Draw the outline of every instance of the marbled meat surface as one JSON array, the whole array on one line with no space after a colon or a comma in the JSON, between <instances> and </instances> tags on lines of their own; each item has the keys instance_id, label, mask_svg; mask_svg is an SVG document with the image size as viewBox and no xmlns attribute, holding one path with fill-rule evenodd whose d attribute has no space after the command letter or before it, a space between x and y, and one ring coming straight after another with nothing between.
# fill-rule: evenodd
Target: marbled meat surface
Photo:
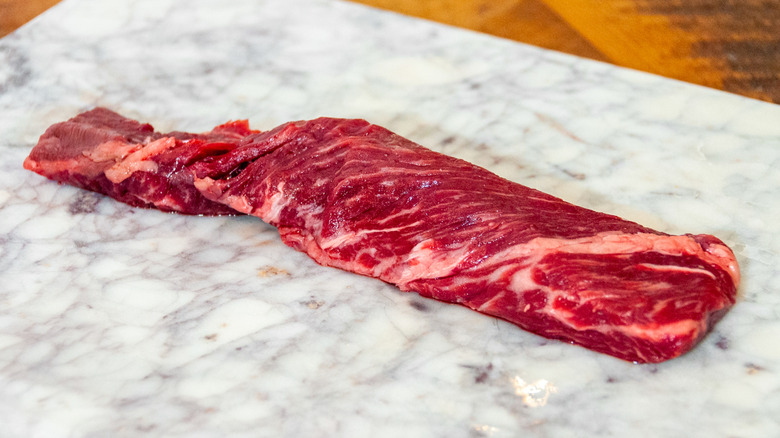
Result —
<instances>
[{"instance_id":1,"label":"marbled meat surface","mask_svg":"<svg viewBox=\"0 0 780 438\"><path fill-rule=\"evenodd\" d=\"M508 321L538 335L570 342L629 361L659 363L691 350L734 303L740 272L731 249L711 235L668 235L612 215L592 211L505 179L475 165L432 151L367 121L326 118L288 123L266 132L251 130L246 121L229 122L203 134L157 133L150 125L136 122L102 107L49 127L24 163L24 167L54 180L99 192L131 205L195 215L249 214L277 227L284 243L311 256L318 263L373 277L427 297L464 306Z\"/></svg>"}]
</instances>

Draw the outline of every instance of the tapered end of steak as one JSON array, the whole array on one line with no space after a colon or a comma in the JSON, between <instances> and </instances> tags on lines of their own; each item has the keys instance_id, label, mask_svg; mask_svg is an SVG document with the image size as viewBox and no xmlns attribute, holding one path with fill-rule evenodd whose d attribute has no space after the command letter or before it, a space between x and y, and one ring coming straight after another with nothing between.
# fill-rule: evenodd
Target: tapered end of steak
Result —
<instances>
[{"instance_id":1,"label":"tapered end of steak","mask_svg":"<svg viewBox=\"0 0 780 438\"><path fill-rule=\"evenodd\" d=\"M25 168L56 181L104 194L129 205L187 214L210 215L230 215L239 213L226 206L206 199L193 185L191 174L183 169L189 161L229 150L244 136L252 132L245 121L225 124L208 133L202 134L170 133L166 135L154 131L153 127L124 117L105 108L96 108L47 129L24 162Z\"/></svg>"},{"instance_id":2,"label":"tapered end of steak","mask_svg":"<svg viewBox=\"0 0 780 438\"><path fill-rule=\"evenodd\" d=\"M79 185L82 177L72 181L69 177L77 175L94 178L113 165L124 156L136 144L160 137L149 124L142 124L103 108L97 108L78 115L68 121L56 124L47 129L24 162L25 168L57 181Z\"/></svg>"}]
</instances>

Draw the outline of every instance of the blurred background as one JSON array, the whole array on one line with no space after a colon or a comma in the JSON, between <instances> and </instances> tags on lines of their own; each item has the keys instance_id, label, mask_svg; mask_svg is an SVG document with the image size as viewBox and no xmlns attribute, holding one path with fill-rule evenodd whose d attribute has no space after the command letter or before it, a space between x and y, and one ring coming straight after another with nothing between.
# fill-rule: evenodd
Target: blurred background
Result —
<instances>
[{"instance_id":1,"label":"blurred background","mask_svg":"<svg viewBox=\"0 0 780 438\"><path fill-rule=\"evenodd\" d=\"M775 103L780 103L780 1L773 0L424 0L351 0L364 4L579 56L598 60ZM0 0L0 37L5 36L59 2L59 0Z\"/></svg>"}]
</instances>

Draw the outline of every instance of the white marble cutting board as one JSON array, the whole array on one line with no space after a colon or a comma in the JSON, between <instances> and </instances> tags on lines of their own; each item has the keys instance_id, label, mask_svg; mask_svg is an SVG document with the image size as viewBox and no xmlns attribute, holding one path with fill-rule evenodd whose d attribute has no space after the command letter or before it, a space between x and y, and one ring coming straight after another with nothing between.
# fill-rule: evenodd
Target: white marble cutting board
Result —
<instances>
[{"instance_id":1,"label":"white marble cutting board","mask_svg":"<svg viewBox=\"0 0 780 438\"><path fill-rule=\"evenodd\" d=\"M616 437L775 437L780 430L780 107L744 98L335 0L66 0L0 43L0 437ZM185 217L131 208L100 196L57 184L22 169L21 162L46 127L100 104L163 130L203 131L231 119L248 118L254 128L267 129L289 120L326 116L366 118L434 149L472 161L506 177L590 208L610 212L670 233L712 233L736 251L744 275L738 304L696 350L660 365L636 365L534 335L460 307L423 299L378 281L322 267L281 244L274 229L254 219Z\"/></svg>"}]
</instances>

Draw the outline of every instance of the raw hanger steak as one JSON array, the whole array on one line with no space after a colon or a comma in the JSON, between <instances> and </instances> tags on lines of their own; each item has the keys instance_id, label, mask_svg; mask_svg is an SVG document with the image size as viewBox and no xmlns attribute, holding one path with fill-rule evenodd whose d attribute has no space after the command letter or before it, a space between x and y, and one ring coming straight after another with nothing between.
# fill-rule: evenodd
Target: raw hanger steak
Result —
<instances>
[{"instance_id":1,"label":"raw hanger steak","mask_svg":"<svg viewBox=\"0 0 780 438\"><path fill-rule=\"evenodd\" d=\"M669 235L614 216L578 207L545 193L511 182L473 164L429 150L378 126L359 120L325 118L288 123L266 132L251 130L246 121L229 122L203 134L155 132L152 126L131 120L101 107L49 127L24 163L24 167L54 180L101 193L131 205L194 215L249 214L277 227L284 243L311 256L318 263L373 277L437 300L464 305L481 313L501 318L539 335L573 343L629 361L658 363L690 351L734 303L740 273L733 253L721 240L709 235Z\"/></svg>"}]
</instances>

